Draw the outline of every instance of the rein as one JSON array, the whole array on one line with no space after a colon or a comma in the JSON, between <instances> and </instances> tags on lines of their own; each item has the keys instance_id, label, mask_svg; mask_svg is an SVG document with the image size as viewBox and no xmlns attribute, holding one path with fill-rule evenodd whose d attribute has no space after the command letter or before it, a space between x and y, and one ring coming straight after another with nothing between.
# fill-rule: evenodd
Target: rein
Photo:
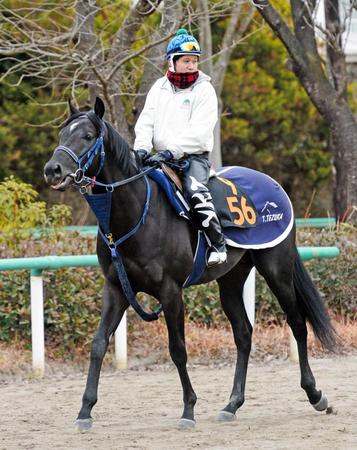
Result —
<instances>
[{"instance_id":1,"label":"rein","mask_svg":"<svg viewBox=\"0 0 357 450\"><path fill-rule=\"evenodd\" d=\"M94 178L87 177L83 175L80 181L76 181L76 172L75 174L71 174L68 176L72 176L77 184L79 184L83 181L87 182L87 184L80 187L85 187L89 185L96 185L101 187L105 187L108 190L112 190L118 187L120 187L126 185L139 179L143 177L150 172L156 168L152 167L149 167L143 171L133 176L123 180L116 182L108 184L103 183L99 182Z\"/></svg>"},{"instance_id":2,"label":"rein","mask_svg":"<svg viewBox=\"0 0 357 450\"><path fill-rule=\"evenodd\" d=\"M105 159L103 123L101 120L100 129L100 133L94 144L78 157L70 148L62 145L58 146L55 151L62 151L69 155L78 167L75 173L68 175L72 177L77 185L81 185L79 190L91 208L97 219L99 232L102 238L110 250L112 261L116 270L124 295L128 302L144 321L149 321L157 320L162 310L162 305L152 312L146 312L139 303L129 281L122 258L118 248L123 243L137 232L144 223L150 207L151 190L150 183L145 175L155 169L153 166L127 179L108 184L96 181L96 177L103 168ZM144 177L146 185L146 197L144 207L140 218L136 225L123 236L114 241L112 232L110 230L110 223L112 199L112 194L115 188L131 183ZM84 175L92 164L100 150L100 163L96 174L92 179ZM95 194L89 195L87 191L87 185L95 185L107 188L104 194ZM88 118L93 122L88 113ZM83 186L82 182L86 182Z\"/></svg>"}]
</instances>

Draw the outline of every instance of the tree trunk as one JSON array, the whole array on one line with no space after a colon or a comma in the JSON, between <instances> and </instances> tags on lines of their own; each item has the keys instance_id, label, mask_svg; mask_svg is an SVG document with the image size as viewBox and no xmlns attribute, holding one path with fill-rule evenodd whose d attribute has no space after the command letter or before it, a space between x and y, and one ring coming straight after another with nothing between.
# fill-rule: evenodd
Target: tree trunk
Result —
<instances>
[{"instance_id":1,"label":"tree trunk","mask_svg":"<svg viewBox=\"0 0 357 450\"><path fill-rule=\"evenodd\" d=\"M356 204L356 200L354 192L356 192L356 161L354 155L356 145L356 141L353 136L356 132L355 125L351 119L349 113L345 115L343 109L337 116L336 125L340 119L342 124L331 127L329 146L330 150L333 155L334 175L334 195L333 199L335 207L335 212L336 216L343 220L347 219L351 205ZM326 43L327 66L330 78L330 82L334 87L339 102L347 103L347 87L348 81L345 55L343 50L342 39L343 26L341 20L339 6L339 0L324 0L326 29L329 37Z\"/></svg>"},{"instance_id":2,"label":"tree trunk","mask_svg":"<svg viewBox=\"0 0 357 450\"><path fill-rule=\"evenodd\" d=\"M347 219L352 210L357 204L357 168L356 159L357 137L357 126L351 113L345 108L341 108L336 114L336 118L333 124L330 125L331 141L333 156L334 178L334 204L336 217L343 221ZM355 223L357 218L355 214L352 218Z\"/></svg>"},{"instance_id":3,"label":"tree trunk","mask_svg":"<svg viewBox=\"0 0 357 450\"><path fill-rule=\"evenodd\" d=\"M326 29L329 34L329 38L326 43L327 66L329 70L331 81L338 95L346 100L347 100L347 85L348 81L346 65L346 60L342 44L342 35L343 27L341 23L341 19L339 9L339 0L324 0Z\"/></svg>"},{"instance_id":4,"label":"tree trunk","mask_svg":"<svg viewBox=\"0 0 357 450\"><path fill-rule=\"evenodd\" d=\"M222 166L221 140L221 118L223 107L222 99L219 95L218 100L218 118L214 131L214 150L211 154L210 156L210 160L212 164L213 169L216 169Z\"/></svg>"}]
</instances>

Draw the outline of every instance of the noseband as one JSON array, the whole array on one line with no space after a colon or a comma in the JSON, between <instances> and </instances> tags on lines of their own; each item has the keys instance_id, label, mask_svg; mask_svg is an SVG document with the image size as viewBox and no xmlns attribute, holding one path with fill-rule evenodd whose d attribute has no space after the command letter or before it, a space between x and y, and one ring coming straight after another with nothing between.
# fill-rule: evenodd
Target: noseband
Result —
<instances>
[{"instance_id":1,"label":"noseband","mask_svg":"<svg viewBox=\"0 0 357 450\"><path fill-rule=\"evenodd\" d=\"M94 113L90 112L85 115L92 123L96 128L97 126L96 122L101 121L99 122L100 130L99 135L94 144L90 148L86 150L79 156L76 155L73 150L66 146L60 145L55 148L54 153L58 151L62 151L69 155L73 161L77 164L77 169L73 175L74 181L79 184L83 179L85 173L89 168L92 164L94 159L100 151L100 162L99 167L95 175L96 178L102 169L104 165L105 156L104 143L104 124L100 118L96 116L95 119L91 117Z\"/></svg>"}]
</instances>

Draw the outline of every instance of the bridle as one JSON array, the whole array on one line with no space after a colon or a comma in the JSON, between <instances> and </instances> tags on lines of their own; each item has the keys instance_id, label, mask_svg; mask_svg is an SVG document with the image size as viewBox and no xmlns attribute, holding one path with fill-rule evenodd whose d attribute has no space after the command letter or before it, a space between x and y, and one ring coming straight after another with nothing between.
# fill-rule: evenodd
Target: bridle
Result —
<instances>
[{"instance_id":1,"label":"bridle","mask_svg":"<svg viewBox=\"0 0 357 450\"><path fill-rule=\"evenodd\" d=\"M98 153L100 152L100 161L98 169L95 177L99 174L102 169L104 165L105 158L104 141L104 123L97 115L95 119L90 116L95 114L90 112L85 114L84 114L92 123L96 127L95 120L99 122L100 130L99 135L93 145L78 156L75 153L72 149L64 145L60 145L55 148L54 154L59 151L65 152L77 165L77 169L74 174L69 174L74 178L75 183L80 184L82 181L86 171L89 169Z\"/></svg>"}]
</instances>

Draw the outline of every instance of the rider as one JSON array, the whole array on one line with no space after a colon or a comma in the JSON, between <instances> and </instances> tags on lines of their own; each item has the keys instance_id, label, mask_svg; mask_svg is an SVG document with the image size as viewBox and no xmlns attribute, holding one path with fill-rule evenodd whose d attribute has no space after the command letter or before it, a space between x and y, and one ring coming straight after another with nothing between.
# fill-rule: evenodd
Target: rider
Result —
<instances>
[{"instance_id":1,"label":"rider","mask_svg":"<svg viewBox=\"0 0 357 450\"><path fill-rule=\"evenodd\" d=\"M185 196L191 206L195 216L210 241L210 253L206 265L211 266L226 262L227 256L224 236L207 185L209 179L210 165L208 157L213 148L213 132L217 119L217 99L215 91L210 82L210 78L198 69L200 50L197 40L184 29L180 29L169 43L167 47L166 58L168 62L168 70L165 76L157 80L148 92L145 105L137 121L135 128L136 137L133 149L138 151L138 155L146 165L158 165L163 162L174 159L178 160L183 159L189 161L189 167L183 174L183 188ZM159 152L152 156L149 155L153 146Z\"/></svg>"}]
</instances>

